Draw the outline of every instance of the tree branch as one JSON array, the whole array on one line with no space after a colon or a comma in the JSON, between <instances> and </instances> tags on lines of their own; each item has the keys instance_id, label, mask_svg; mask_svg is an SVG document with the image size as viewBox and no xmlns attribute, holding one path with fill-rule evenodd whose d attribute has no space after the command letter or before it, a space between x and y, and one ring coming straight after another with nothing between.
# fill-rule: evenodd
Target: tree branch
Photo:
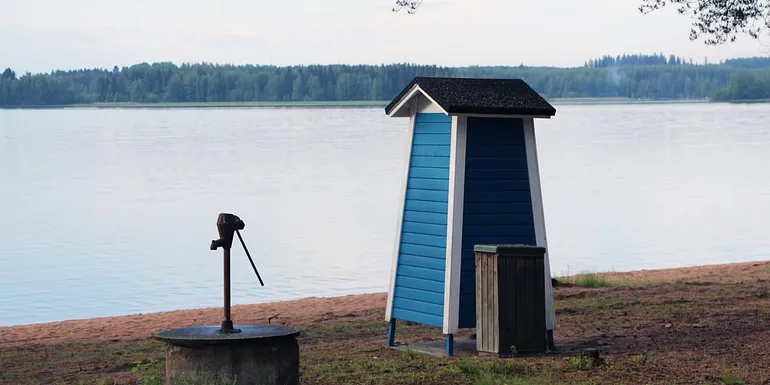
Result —
<instances>
[{"instance_id":1,"label":"tree branch","mask_svg":"<svg viewBox=\"0 0 770 385\"><path fill-rule=\"evenodd\" d=\"M416 13L420 6L423 0L396 0L396 6L392 9L395 13L405 9L410 15Z\"/></svg>"},{"instance_id":2,"label":"tree branch","mask_svg":"<svg viewBox=\"0 0 770 385\"><path fill-rule=\"evenodd\" d=\"M716 45L728 42L734 42L739 34L746 34L756 39L764 32L770 30L770 0L641 0L640 12L647 14L665 7L670 4L677 7L678 13L693 19L689 39L696 40L704 36L706 45ZM423 0L395 0L394 12L405 10L410 14L416 13Z\"/></svg>"}]
</instances>

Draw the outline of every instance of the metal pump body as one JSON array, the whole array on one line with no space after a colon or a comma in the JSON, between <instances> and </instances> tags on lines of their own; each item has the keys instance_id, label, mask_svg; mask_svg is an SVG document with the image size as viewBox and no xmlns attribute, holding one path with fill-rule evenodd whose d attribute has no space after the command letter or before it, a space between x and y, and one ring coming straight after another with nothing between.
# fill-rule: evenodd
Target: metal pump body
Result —
<instances>
[{"instance_id":1,"label":"metal pump body","mask_svg":"<svg viewBox=\"0 0 770 385\"><path fill-rule=\"evenodd\" d=\"M248 251L239 231L245 229L245 224L237 215L226 213L220 213L217 220L217 228L220 238L211 242L210 250L215 250L219 248L223 248L224 260L224 319L219 333L240 333L240 329L235 329L231 316L231 278L230 274L231 250L234 234L237 234L240 241L262 286L265 286Z\"/></svg>"}]
</instances>

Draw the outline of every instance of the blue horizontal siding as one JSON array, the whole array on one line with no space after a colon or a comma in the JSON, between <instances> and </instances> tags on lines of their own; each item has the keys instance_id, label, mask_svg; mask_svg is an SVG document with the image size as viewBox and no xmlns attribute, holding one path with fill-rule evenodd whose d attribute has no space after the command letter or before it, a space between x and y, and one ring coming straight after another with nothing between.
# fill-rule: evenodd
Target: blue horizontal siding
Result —
<instances>
[{"instance_id":1,"label":"blue horizontal siding","mask_svg":"<svg viewBox=\"0 0 770 385\"><path fill-rule=\"evenodd\" d=\"M403 230L401 240L404 244L405 243L416 245L430 246L437 247L446 247L446 235L431 235L412 233Z\"/></svg>"},{"instance_id":2,"label":"blue horizontal siding","mask_svg":"<svg viewBox=\"0 0 770 385\"><path fill-rule=\"evenodd\" d=\"M440 225L408 221L404 221L402 228L404 232L419 234L444 236L445 238L447 234L447 227L443 225Z\"/></svg>"},{"instance_id":3,"label":"blue horizontal siding","mask_svg":"<svg viewBox=\"0 0 770 385\"><path fill-rule=\"evenodd\" d=\"M419 123L445 123L451 126L452 117L445 115L441 113L418 113L415 118L415 121L421 128L425 126Z\"/></svg>"},{"instance_id":4,"label":"blue horizontal siding","mask_svg":"<svg viewBox=\"0 0 770 385\"><path fill-rule=\"evenodd\" d=\"M444 269L435 269L424 267L418 267L406 265L401 265L399 268L399 273L405 276L420 278L426 280L439 282L442 286L445 276Z\"/></svg>"},{"instance_id":5,"label":"blue horizontal siding","mask_svg":"<svg viewBox=\"0 0 770 385\"><path fill-rule=\"evenodd\" d=\"M450 156L451 146L449 145L414 145L412 151L412 156L439 156L448 157Z\"/></svg>"},{"instance_id":6,"label":"blue horizontal siding","mask_svg":"<svg viewBox=\"0 0 770 385\"><path fill-rule=\"evenodd\" d=\"M439 327L443 327L443 316L438 315L434 315L422 312L417 312L404 309L396 306L397 302L394 301L394 305L392 314L392 318L410 321L431 326Z\"/></svg>"},{"instance_id":7,"label":"blue horizontal siding","mask_svg":"<svg viewBox=\"0 0 770 385\"><path fill-rule=\"evenodd\" d=\"M438 305L443 305L444 297L443 293L438 293L416 289L400 286L395 289L395 297L406 298L422 298L422 301Z\"/></svg>"},{"instance_id":8,"label":"blue horizontal siding","mask_svg":"<svg viewBox=\"0 0 770 385\"><path fill-rule=\"evenodd\" d=\"M443 202L448 202L448 191L434 190L428 190L416 189L412 189L408 189L406 197L408 199L412 199L424 201Z\"/></svg>"},{"instance_id":9,"label":"blue horizontal siding","mask_svg":"<svg viewBox=\"0 0 770 385\"><path fill-rule=\"evenodd\" d=\"M396 297L394 301L394 307L415 312L418 312L441 317L443 314L443 304L437 304L421 300L415 300L402 297ZM416 294L422 295L422 293L413 293Z\"/></svg>"},{"instance_id":10,"label":"blue horizontal siding","mask_svg":"<svg viewBox=\"0 0 770 385\"><path fill-rule=\"evenodd\" d=\"M404 214L404 221L411 221L421 223L433 224L440 225L447 225L447 215L431 213L426 213L408 210L406 210Z\"/></svg>"},{"instance_id":11,"label":"blue horizontal siding","mask_svg":"<svg viewBox=\"0 0 770 385\"><path fill-rule=\"evenodd\" d=\"M448 135L450 134L446 129L446 122L442 121L437 121L433 122L420 120L418 121L419 125L419 131L415 131L415 136L419 135L430 134ZM451 124L451 120L447 123ZM444 144L440 143L442 145Z\"/></svg>"},{"instance_id":12,"label":"blue horizontal siding","mask_svg":"<svg viewBox=\"0 0 770 385\"><path fill-rule=\"evenodd\" d=\"M535 244L534 227L528 169L524 139L523 125L521 119L469 118L467 130L463 225L460 283L460 305L459 324L460 328L475 328L476 317L475 290L475 256L473 248L477 244L501 244L514 243Z\"/></svg>"},{"instance_id":13,"label":"blue horizontal siding","mask_svg":"<svg viewBox=\"0 0 770 385\"><path fill-rule=\"evenodd\" d=\"M442 168L449 169L449 156L433 156L417 155L413 155L410 160L410 167Z\"/></svg>"},{"instance_id":14,"label":"blue horizontal siding","mask_svg":"<svg viewBox=\"0 0 770 385\"><path fill-rule=\"evenodd\" d=\"M406 210L422 212L430 213L447 214L447 203L436 202L424 201L408 199L405 206Z\"/></svg>"},{"instance_id":15,"label":"blue horizontal siding","mask_svg":"<svg viewBox=\"0 0 770 385\"><path fill-rule=\"evenodd\" d=\"M450 150L451 144L451 118L441 114L418 114L415 123L400 239L392 316L395 318L439 327L443 325L446 260L447 225Z\"/></svg>"},{"instance_id":16,"label":"blue horizontal siding","mask_svg":"<svg viewBox=\"0 0 770 385\"><path fill-rule=\"evenodd\" d=\"M444 293L444 285L436 285L436 281L426 280L421 278L411 277L398 274L397 277L397 282L396 289L403 287L417 290L425 292L429 292L439 294L443 297Z\"/></svg>"},{"instance_id":17,"label":"blue horizontal siding","mask_svg":"<svg viewBox=\"0 0 770 385\"><path fill-rule=\"evenodd\" d=\"M430 269L444 271L445 269L446 263L445 259L431 257L412 255L403 253L401 258L400 263L405 266L410 266Z\"/></svg>"},{"instance_id":18,"label":"blue horizontal siding","mask_svg":"<svg viewBox=\"0 0 770 385\"><path fill-rule=\"evenodd\" d=\"M410 177L416 178L427 179L447 180L449 176L449 168L439 168L417 167L412 167L410 171Z\"/></svg>"},{"instance_id":19,"label":"blue horizontal siding","mask_svg":"<svg viewBox=\"0 0 770 385\"><path fill-rule=\"evenodd\" d=\"M448 181L445 181L437 179L428 179L422 178L410 177L407 181L407 189L418 189L432 191L448 191Z\"/></svg>"},{"instance_id":20,"label":"blue horizontal siding","mask_svg":"<svg viewBox=\"0 0 770 385\"><path fill-rule=\"evenodd\" d=\"M417 255L429 257L434 258L446 258L446 247L439 247L423 245L412 244L408 243L402 241L400 245L400 252L409 254L413 255Z\"/></svg>"},{"instance_id":21,"label":"blue horizontal siding","mask_svg":"<svg viewBox=\"0 0 770 385\"><path fill-rule=\"evenodd\" d=\"M443 134L427 133L415 133L413 140L413 145L443 145L450 142L450 133Z\"/></svg>"}]
</instances>

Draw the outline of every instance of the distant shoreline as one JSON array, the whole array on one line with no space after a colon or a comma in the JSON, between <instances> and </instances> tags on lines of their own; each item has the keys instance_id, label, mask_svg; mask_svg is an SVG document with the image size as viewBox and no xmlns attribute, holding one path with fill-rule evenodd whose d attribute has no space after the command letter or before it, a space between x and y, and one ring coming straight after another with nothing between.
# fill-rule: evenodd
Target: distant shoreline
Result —
<instances>
[{"instance_id":1,"label":"distant shoreline","mask_svg":"<svg viewBox=\"0 0 770 385\"><path fill-rule=\"evenodd\" d=\"M347 108L361 108L384 107L391 101L331 101L285 102L260 102L169 102L147 103L99 103L59 105L0 106L0 109L61 109L70 108L93 109L158 109L181 108ZM607 105L630 104L654 104L711 103L709 99L671 99L663 100L608 97L588 97L584 98L556 98L548 99L553 105ZM761 103L770 102L770 100L753 100L749 101L724 101L728 103Z\"/></svg>"}]
</instances>

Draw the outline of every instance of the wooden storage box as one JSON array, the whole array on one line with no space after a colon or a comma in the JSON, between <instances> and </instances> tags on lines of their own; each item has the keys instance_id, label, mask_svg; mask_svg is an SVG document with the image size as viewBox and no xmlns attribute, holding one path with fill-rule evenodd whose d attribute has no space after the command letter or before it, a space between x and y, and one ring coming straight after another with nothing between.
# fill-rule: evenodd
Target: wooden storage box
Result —
<instances>
[{"instance_id":1,"label":"wooden storage box","mask_svg":"<svg viewBox=\"0 0 770 385\"><path fill-rule=\"evenodd\" d=\"M544 260L545 248L525 245L475 245L476 289L476 319L477 349L480 354L494 354L504 358L518 353L542 353L547 351L544 269Z\"/></svg>"}]
</instances>

